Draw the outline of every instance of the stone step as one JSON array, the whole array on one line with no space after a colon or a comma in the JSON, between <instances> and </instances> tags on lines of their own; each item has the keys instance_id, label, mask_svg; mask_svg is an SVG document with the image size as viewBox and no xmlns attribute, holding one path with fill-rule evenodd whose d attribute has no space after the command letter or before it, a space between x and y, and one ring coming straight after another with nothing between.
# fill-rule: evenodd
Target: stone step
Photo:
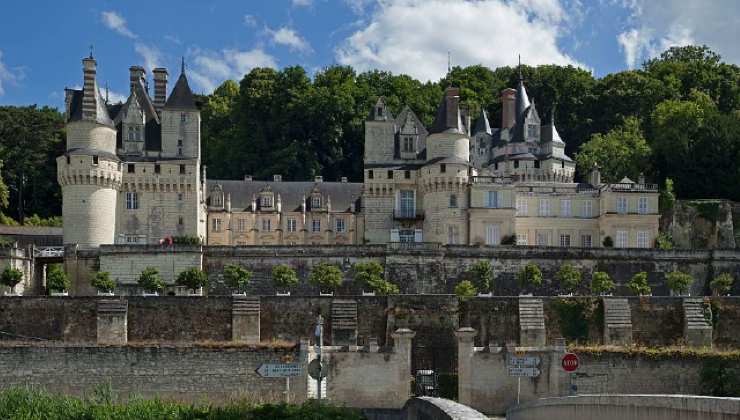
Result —
<instances>
[{"instance_id":1,"label":"stone step","mask_svg":"<svg viewBox=\"0 0 740 420\"><path fill-rule=\"evenodd\" d=\"M355 300L341 299L336 299L332 301L331 311L332 323L332 329L339 330L344 330L349 329L353 330L357 328L357 303Z\"/></svg>"},{"instance_id":2,"label":"stone step","mask_svg":"<svg viewBox=\"0 0 740 420\"><path fill-rule=\"evenodd\" d=\"M237 315L241 315L260 314L260 298L257 296L234 296L232 302L232 314Z\"/></svg>"},{"instance_id":3,"label":"stone step","mask_svg":"<svg viewBox=\"0 0 740 420\"><path fill-rule=\"evenodd\" d=\"M704 302L702 298L683 298L684 320L684 324L687 329L712 329L711 321L704 316Z\"/></svg>"},{"instance_id":4,"label":"stone step","mask_svg":"<svg viewBox=\"0 0 740 420\"><path fill-rule=\"evenodd\" d=\"M523 298L519 298L519 319L520 329L524 330L537 329L545 329L543 301L541 299Z\"/></svg>"},{"instance_id":5,"label":"stone step","mask_svg":"<svg viewBox=\"0 0 740 420\"><path fill-rule=\"evenodd\" d=\"M127 300L101 300L97 301L97 313L126 313L128 305L127 304Z\"/></svg>"}]
</instances>

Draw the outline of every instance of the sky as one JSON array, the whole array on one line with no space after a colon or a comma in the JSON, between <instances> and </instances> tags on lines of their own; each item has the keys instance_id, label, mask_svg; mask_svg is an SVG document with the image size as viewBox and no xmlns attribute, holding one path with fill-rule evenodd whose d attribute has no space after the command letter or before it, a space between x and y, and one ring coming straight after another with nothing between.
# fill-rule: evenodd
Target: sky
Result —
<instances>
[{"instance_id":1,"label":"sky","mask_svg":"<svg viewBox=\"0 0 740 420\"><path fill-rule=\"evenodd\" d=\"M124 100L128 90L128 66L141 65L147 69L150 81L152 67L168 67L172 82L178 77L183 57L190 83L196 93L209 93L226 79L239 80L254 67L304 66L310 74L333 64L351 65L359 71L378 69L407 74L421 80L438 80L447 72L448 54L453 66L482 64L492 68L516 64L518 54L527 65L551 64L572 65L590 70L596 77L639 66L672 45L705 44L722 55L725 61L740 65L740 0L262 0L116 0L48 0L20 1L8 0L0 5L0 105L46 105L63 107L64 87L79 88L82 83L81 59L92 51L97 61L99 87L108 86L111 101Z\"/></svg>"}]
</instances>

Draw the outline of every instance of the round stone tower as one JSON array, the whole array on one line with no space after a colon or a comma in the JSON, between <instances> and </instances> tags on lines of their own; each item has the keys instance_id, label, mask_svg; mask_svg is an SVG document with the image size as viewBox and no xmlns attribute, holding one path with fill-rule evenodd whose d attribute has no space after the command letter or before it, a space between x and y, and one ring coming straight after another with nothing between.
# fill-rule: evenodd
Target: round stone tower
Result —
<instances>
[{"instance_id":1,"label":"round stone tower","mask_svg":"<svg viewBox=\"0 0 740 420\"><path fill-rule=\"evenodd\" d=\"M116 130L107 110L106 104L100 95L96 81L96 60L91 56L83 60L84 85L82 90L67 89L65 98L67 143L65 154L57 158L58 180L62 188L63 204L63 234L64 244L77 244L83 248L92 248L104 244L111 244L115 242L115 224L116 202L121 183L121 163L116 154Z\"/></svg>"}]
</instances>

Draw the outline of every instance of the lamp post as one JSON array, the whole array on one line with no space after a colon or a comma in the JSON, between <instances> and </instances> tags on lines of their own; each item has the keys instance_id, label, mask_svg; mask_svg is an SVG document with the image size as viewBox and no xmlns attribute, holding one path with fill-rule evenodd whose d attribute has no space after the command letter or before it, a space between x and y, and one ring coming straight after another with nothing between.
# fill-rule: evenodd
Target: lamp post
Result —
<instances>
[{"instance_id":1,"label":"lamp post","mask_svg":"<svg viewBox=\"0 0 740 420\"><path fill-rule=\"evenodd\" d=\"M320 313L317 319L317 324L315 328L315 332L317 351L317 357L319 362L319 366L322 367L322 352L321 352L323 340L323 326L324 320ZM317 399L320 401L322 397L321 390L322 375L319 373L317 380Z\"/></svg>"}]
</instances>

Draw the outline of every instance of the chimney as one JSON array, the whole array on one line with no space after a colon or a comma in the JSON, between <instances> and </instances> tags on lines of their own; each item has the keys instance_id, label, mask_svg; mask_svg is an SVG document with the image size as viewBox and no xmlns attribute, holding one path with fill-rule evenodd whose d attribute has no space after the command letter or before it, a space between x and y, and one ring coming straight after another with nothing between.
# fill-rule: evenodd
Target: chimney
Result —
<instances>
[{"instance_id":1,"label":"chimney","mask_svg":"<svg viewBox=\"0 0 740 420\"><path fill-rule=\"evenodd\" d=\"M638 180L638 184L641 185L645 185L646 183L646 181L644 173L641 172L639 175Z\"/></svg>"},{"instance_id":2,"label":"chimney","mask_svg":"<svg viewBox=\"0 0 740 420\"><path fill-rule=\"evenodd\" d=\"M129 68L130 72L130 89L132 93L137 83L141 82L146 87L146 72L144 68L140 66L132 66Z\"/></svg>"},{"instance_id":3,"label":"chimney","mask_svg":"<svg viewBox=\"0 0 740 420\"><path fill-rule=\"evenodd\" d=\"M516 90L510 88L506 88L501 92L502 110L502 128L511 128L515 125L516 117L515 107L516 97Z\"/></svg>"},{"instance_id":4,"label":"chimney","mask_svg":"<svg viewBox=\"0 0 740 420\"><path fill-rule=\"evenodd\" d=\"M226 211L229 212L231 211L231 197L230 193L228 193L226 194L225 207Z\"/></svg>"},{"instance_id":5,"label":"chimney","mask_svg":"<svg viewBox=\"0 0 740 420\"><path fill-rule=\"evenodd\" d=\"M97 90L96 75L96 60L90 55L89 57L82 60L83 62L84 83L83 90L82 115L82 120L97 120L97 104L99 97Z\"/></svg>"},{"instance_id":6,"label":"chimney","mask_svg":"<svg viewBox=\"0 0 740 420\"><path fill-rule=\"evenodd\" d=\"M601 180L600 169L598 165L599 164L594 163L593 167L589 174L589 183L593 186L598 188L601 184Z\"/></svg>"},{"instance_id":7,"label":"chimney","mask_svg":"<svg viewBox=\"0 0 740 420\"><path fill-rule=\"evenodd\" d=\"M244 181L247 182L251 182L253 180L252 175L244 175Z\"/></svg>"},{"instance_id":8,"label":"chimney","mask_svg":"<svg viewBox=\"0 0 740 420\"><path fill-rule=\"evenodd\" d=\"M157 112L161 112L163 108L166 101L168 74L167 69L163 68L156 68L153 70L154 78L154 102L153 104Z\"/></svg>"},{"instance_id":9,"label":"chimney","mask_svg":"<svg viewBox=\"0 0 740 420\"><path fill-rule=\"evenodd\" d=\"M348 178L346 176L342 176L344 177L341 177L341 183L346 183L348 182Z\"/></svg>"},{"instance_id":10,"label":"chimney","mask_svg":"<svg viewBox=\"0 0 740 420\"><path fill-rule=\"evenodd\" d=\"M282 180L282 176L279 174L274 174L273 177L273 181L276 182L281 182Z\"/></svg>"},{"instance_id":11,"label":"chimney","mask_svg":"<svg viewBox=\"0 0 740 420\"><path fill-rule=\"evenodd\" d=\"M278 213L281 213L282 211L282 202L280 193L277 194L276 204L276 208Z\"/></svg>"},{"instance_id":12,"label":"chimney","mask_svg":"<svg viewBox=\"0 0 740 420\"><path fill-rule=\"evenodd\" d=\"M315 176L315 181L316 183L320 183L323 182L323 176Z\"/></svg>"},{"instance_id":13,"label":"chimney","mask_svg":"<svg viewBox=\"0 0 740 420\"><path fill-rule=\"evenodd\" d=\"M65 122L68 122L70 117L72 98L73 100L74 91L73 89L65 88Z\"/></svg>"}]
</instances>

